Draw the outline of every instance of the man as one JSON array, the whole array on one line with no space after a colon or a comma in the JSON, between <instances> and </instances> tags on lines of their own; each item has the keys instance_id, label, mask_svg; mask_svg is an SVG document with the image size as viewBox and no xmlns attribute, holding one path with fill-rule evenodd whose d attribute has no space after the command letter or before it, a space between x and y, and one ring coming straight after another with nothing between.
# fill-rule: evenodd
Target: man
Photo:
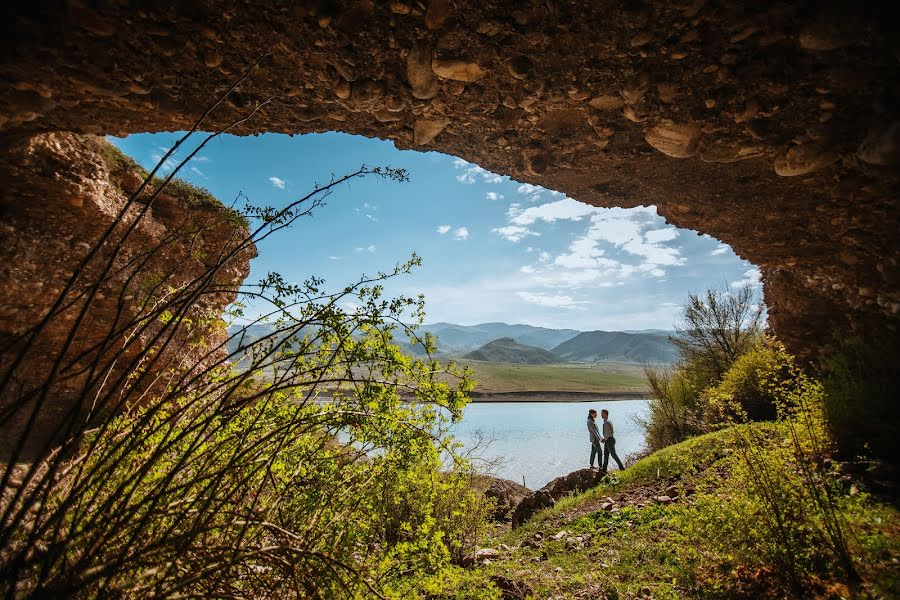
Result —
<instances>
[{"instance_id":1,"label":"man","mask_svg":"<svg viewBox=\"0 0 900 600\"><path fill-rule=\"evenodd\" d=\"M591 443L590 464L590 468L594 469L594 458L597 458L598 468L601 464L602 459L601 436L595 421L597 415L597 411L591 408L588 413L587 426L589 433L589 438Z\"/></svg>"},{"instance_id":2,"label":"man","mask_svg":"<svg viewBox=\"0 0 900 600\"><path fill-rule=\"evenodd\" d=\"M608 410L602 409L601 416L603 421L602 426L603 435L601 440L604 444L604 454L602 468L604 471L608 468L609 457L612 456L617 464L620 471L625 469L615 450L615 444L614 429L612 424L608 419Z\"/></svg>"}]
</instances>

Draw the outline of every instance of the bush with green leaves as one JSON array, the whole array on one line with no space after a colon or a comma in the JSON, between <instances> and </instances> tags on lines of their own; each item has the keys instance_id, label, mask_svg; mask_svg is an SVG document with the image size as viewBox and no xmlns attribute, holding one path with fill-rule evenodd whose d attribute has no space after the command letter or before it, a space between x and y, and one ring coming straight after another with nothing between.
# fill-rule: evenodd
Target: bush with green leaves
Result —
<instances>
[{"instance_id":1,"label":"bush with green leaves","mask_svg":"<svg viewBox=\"0 0 900 600\"><path fill-rule=\"evenodd\" d=\"M131 349L136 356L120 377L116 353L97 352L63 432L38 461L20 465L15 452L5 463L0 507L0 592L10 597L346 597L415 596L426 579L432 589L445 569L471 552L488 506L469 484L471 470L448 435L448 424L459 418L473 384L469 372L432 360L433 340L415 335L424 315L424 298L385 297L384 281L410 272L422 261L416 256L392 269L330 291L316 276L296 285L271 272L260 281L224 289L215 276L245 249L313 214L339 184L364 175L405 181L405 170L366 167L330 181L282 207L245 206L229 247L207 257L207 271L177 287L137 266L123 286L154 280L135 306L97 344ZM118 283L114 254L104 268L78 270L56 303L89 314L91 297L103 286ZM11 410L40 410L64 374L67 348L59 348L56 364L30 395L18 397ZM122 208L138 207L140 220L175 179L154 180L158 166ZM223 319L190 310L207 296L232 293L239 297ZM406 356L393 339L398 328L427 349L421 357ZM52 312L22 339L19 364L28 360L32 340L58 313ZM199 334L221 331L239 318L244 324L228 343ZM15 396L15 376L6 373L1 391ZM113 229L94 241L94 250L103 247ZM247 335L253 325L264 325L264 336ZM246 317L246 301L254 301L256 318ZM99 251L91 251L85 261L101 261ZM180 166L220 132L210 135ZM96 272L97 281L75 281ZM200 357L196 364L185 364L183 357Z\"/></svg>"},{"instance_id":2,"label":"bush with green leaves","mask_svg":"<svg viewBox=\"0 0 900 600\"><path fill-rule=\"evenodd\" d=\"M741 396L715 392L722 409L719 415L728 428L730 456L725 467L730 475L715 496L702 496L696 508L696 532L700 542L717 548L722 555L731 555L745 567L755 565L772 569L794 593L800 593L813 577L838 570L846 581L856 578L856 570L848 545L844 505L847 499L840 494L835 474L828 466L833 447L825 425L823 387L820 383L801 372L781 345L770 339L745 361L737 360L722 382L741 382L772 403L777 415L776 429L766 429L745 424L748 418Z\"/></svg>"},{"instance_id":3,"label":"bush with green leaves","mask_svg":"<svg viewBox=\"0 0 900 600\"><path fill-rule=\"evenodd\" d=\"M703 294L691 293L682 307L679 321L675 328L676 332L670 339L677 351L678 359L670 368L647 364L644 370L650 389L648 416L638 421L645 431L647 449L657 450L708 430L708 417L717 418L715 411L706 410L709 403L703 399L707 389L719 385L734 363L757 346L762 338L762 306L752 286L746 285L737 289L712 289Z\"/></svg>"},{"instance_id":4,"label":"bush with green leaves","mask_svg":"<svg viewBox=\"0 0 900 600\"><path fill-rule=\"evenodd\" d=\"M780 342L770 336L765 336L757 341L756 345L738 357L719 382L703 391L702 396L704 407L704 420L709 426L737 420L761 421L774 420L778 415L779 394L784 394L784 386L774 387L771 382L780 381L785 385L799 381L791 375L795 370L792 360Z\"/></svg>"}]
</instances>

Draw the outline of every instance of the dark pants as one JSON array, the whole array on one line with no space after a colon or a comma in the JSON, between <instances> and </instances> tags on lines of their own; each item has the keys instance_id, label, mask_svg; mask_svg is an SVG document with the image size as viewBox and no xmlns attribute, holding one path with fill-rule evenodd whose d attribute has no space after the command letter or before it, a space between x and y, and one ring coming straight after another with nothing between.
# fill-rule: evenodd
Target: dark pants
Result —
<instances>
[{"instance_id":1,"label":"dark pants","mask_svg":"<svg viewBox=\"0 0 900 600\"><path fill-rule=\"evenodd\" d=\"M592 442L591 447L590 462L590 466L593 467L594 463L595 455L597 459L598 466L601 466L603 451L600 442Z\"/></svg>"},{"instance_id":2,"label":"dark pants","mask_svg":"<svg viewBox=\"0 0 900 600\"><path fill-rule=\"evenodd\" d=\"M621 471L625 469L615 451L615 437L609 437L605 439L604 446L604 452L602 468L607 471L610 456L612 456Z\"/></svg>"}]
</instances>

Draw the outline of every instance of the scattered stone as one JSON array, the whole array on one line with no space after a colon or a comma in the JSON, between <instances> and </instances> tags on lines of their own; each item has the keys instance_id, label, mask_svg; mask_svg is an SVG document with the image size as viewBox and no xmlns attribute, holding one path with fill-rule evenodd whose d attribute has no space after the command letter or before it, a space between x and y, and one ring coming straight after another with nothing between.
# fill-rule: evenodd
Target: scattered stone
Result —
<instances>
[{"instance_id":1,"label":"scattered stone","mask_svg":"<svg viewBox=\"0 0 900 600\"><path fill-rule=\"evenodd\" d=\"M580 548L581 544L575 537L567 537L565 543L565 547L569 550Z\"/></svg>"},{"instance_id":2,"label":"scattered stone","mask_svg":"<svg viewBox=\"0 0 900 600\"><path fill-rule=\"evenodd\" d=\"M774 170L778 175L788 177L808 174L834 163L839 159L839 155L833 152L827 151L815 144L805 144L792 147L774 161Z\"/></svg>"},{"instance_id":3,"label":"scattered stone","mask_svg":"<svg viewBox=\"0 0 900 600\"><path fill-rule=\"evenodd\" d=\"M567 536L569 532L565 530L561 530L556 534L552 536L551 535L551 539L558 541Z\"/></svg>"},{"instance_id":4,"label":"scattered stone","mask_svg":"<svg viewBox=\"0 0 900 600\"><path fill-rule=\"evenodd\" d=\"M665 489L664 494L668 496L673 497L678 495L678 490L677 486L673 485L670 485Z\"/></svg>"},{"instance_id":5,"label":"scattered stone","mask_svg":"<svg viewBox=\"0 0 900 600\"><path fill-rule=\"evenodd\" d=\"M511 547L506 544L499 544L497 549L503 552L507 552L511 551Z\"/></svg>"},{"instance_id":6,"label":"scattered stone","mask_svg":"<svg viewBox=\"0 0 900 600\"><path fill-rule=\"evenodd\" d=\"M498 558L500 555L500 551L494 548L482 548L475 551L474 558L476 562L480 562L486 560Z\"/></svg>"},{"instance_id":7,"label":"scattered stone","mask_svg":"<svg viewBox=\"0 0 900 600\"><path fill-rule=\"evenodd\" d=\"M672 498L670 496L666 495L661 495L655 497L656 502L662 504L667 504L672 502Z\"/></svg>"},{"instance_id":8,"label":"scattered stone","mask_svg":"<svg viewBox=\"0 0 900 600\"><path fill-rule=\"evenodd\" d=\"M430 143L434 138L444 130L449 123L448 119L418 119L415 124L414 129L414 143L417 145L422 145Z\"/></svg>"},{"instance_id":9,"label":"scattered stone","mask_svg":"<svg viewBox=\"0 0 900 600\"><path fill-rule=\"evenodd\" d=\"M694 124L687 124L661 123L649 129L645 135L645 140L653 147L667 156L678 158L684 158L692 156L697 150L698 143L702 135L700 127Z\"/></svg>"},{"instance_id":10,"label":"scattered stone","mask_svg":"<svg viewBox=\"0 0 900 600\"><path fill-rule=\"evenodd\" d=\"M601 506L601 510L606 511L610 511L614 508L614 504L609 502L604 502Z\"/></svg>"},{"instance_id":11,"label":"scattered stone","mask_svg":"<svg viewBox=\"0 0 900 600\"><path fill-rule=\"evenodd\" d=\"M455 59L444 59L432 58L432 69L435 74L443 78L466 82L474 82L480 80L488 73L476 63Z\"/></svg>"}]
</instances>

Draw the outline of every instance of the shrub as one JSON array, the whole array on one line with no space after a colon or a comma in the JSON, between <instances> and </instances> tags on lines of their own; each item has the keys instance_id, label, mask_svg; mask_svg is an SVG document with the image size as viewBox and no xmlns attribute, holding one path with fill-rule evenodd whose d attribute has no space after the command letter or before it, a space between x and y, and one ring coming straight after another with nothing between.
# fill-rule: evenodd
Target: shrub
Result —
<instances>
[{"instance_id":1,"label":"shrub","mask_svg":"<svg viewBox=\"0 0 900 600\"><path fill-rule=\"evenodd\" d=\"M636 418L645 431L647 448L654 451L676 443L702 432L702 406L699 400L699 390L691 378L690 372L677 367L673 368L657 367L646 365L644 371L651 389L648 416Z\"/></svg>"},{"instance_id":2,"label":"shrub","mask_svg":"<svg viewBox=\"0 0 900 600\"><path fill-rule=\"evenodd\" d=\"M783 389L772 387L771 382L780 381L785 385L796 380L789 375L793 365L790 357L781 343L768 336L761 339L745 353L738 357L719 382L703 391L702 396L704 407L704 420L706 424L713 425L738 420L762 421L775 419L777 415L778 393L783 393Z\"/></svg>"},{"instance_id":3,"label":"shrub","mask_svg":"<svg viewBox=\"0 0 900 600\"><path fill-rule=\"evenodd\" d=\"M798 594L814 576L837 570L849 579L857 576L848 548L840 498L836 492L836 479L825 466L832 447L823 421L824 392L821 384L800 372L780 345L769 342L769 348L763 348L756 359L749 359L735 371L735 380L750 381L772 401L777 413L778 427L773 431L736 422L746 418L737 404L722 414L730 425L731 455L726 467L730 475L717 497L704 497L695 514L699 542L712 545L724 555L740 556L743 564L770 567Z\"/></svg>"}]
</instances>

